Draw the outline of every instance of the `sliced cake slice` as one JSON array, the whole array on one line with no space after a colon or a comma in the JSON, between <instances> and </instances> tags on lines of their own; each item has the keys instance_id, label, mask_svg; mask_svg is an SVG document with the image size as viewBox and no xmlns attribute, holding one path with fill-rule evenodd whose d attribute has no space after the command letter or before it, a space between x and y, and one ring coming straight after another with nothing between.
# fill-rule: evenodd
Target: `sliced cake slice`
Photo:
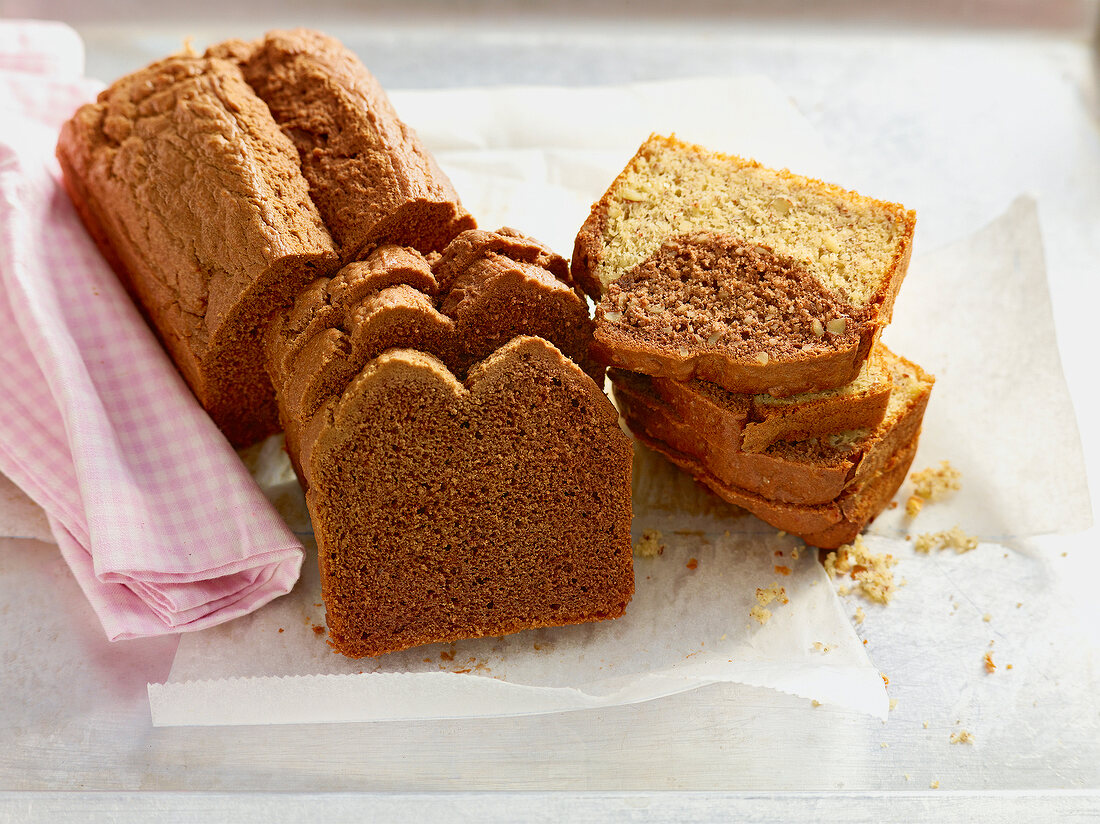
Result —
<instances>
[{"instance_id":1,"label":"sliced cake slice","mask_svg":"<svg viewBox=\"0 0 1100 824\"><path fill-rule=\"evenodd\" d=\"M709 380L733 392L782 396L843 386L855 379L881 329L890 321L893 302L910 260L915 214L896 204L875 200L822 182L662 136L650 137L592 210L575 241L572 276L597 301L594 352L608 364L660 377Z\"/></svg>"},{"instance_id":2,"label":"sliced cake slice","mask_svg":"<svg viewBox=\"0 0 1100 824\"><path fill-rule=\"evenodd\" d=\"M736 419L736 412L704 395L688 397L696 404L684 403L685 392L678 397L654 390L656 379L612 369L616 400L632 432L662 443L697 462L706 474L722 484L765 497L772 501L805 506L823 504L833 500L849 488L880 472L893 454L917 434L935 380L915 364L895 354L880 344L881 356L892 377L892 388L885 414L877 426L818 435L799 441L778 441L759 452L745 452L739 449L735 438L728 437L722 424Z\"/></svg>"},{"instance_id":3,"label":"sliced cake slice","mask_svg":"<svg viewBox=\"0 0 1100 824\"><path fill-rule=\"evenodd\" d=\"M518 337L473 368L463 383L435 356L408 349L391 350L367 364L340 396L324 403L303 434L301 461L308 480L307 499L316 534L330 642L341 653L353 657L371 656L422 644L611 618L621 615L635 590L630 536L632 447L618 425L615 410L591 378L541 338Z\"/></svg>"},{"instance_id":4,"label":"sliced cake slice","mask_svg":"<svg viewBox=\"0 0 1100 824\"><path fill-rule=\"evenodd\" d=\"M845 489L834 500L814 505L802 505L775 501L758 494L726 484L711 474L699 459L678 451L663 442L635 431L635 438L644 446L664 456L722 499L747 510L770 525L796 536L813 546L826 549L833 549L854 539L885 507L897 492L905 478L916 452L919 433L889 456L880 470Z\"/></svg>"}]
</instances>

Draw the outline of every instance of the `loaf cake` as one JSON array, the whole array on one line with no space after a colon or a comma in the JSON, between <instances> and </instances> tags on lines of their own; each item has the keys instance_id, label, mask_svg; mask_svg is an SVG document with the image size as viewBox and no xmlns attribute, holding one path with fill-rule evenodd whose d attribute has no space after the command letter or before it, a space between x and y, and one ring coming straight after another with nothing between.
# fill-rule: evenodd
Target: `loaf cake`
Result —
<instances>
[{"instance_id":1,"label":"loaf cake","mask_svg":"<svg viewBox=\"0 0 1100 824\"><path fill-rule=\"evenodd\" d=\"M918 433L934 380L917 365L898 356L879 343L875 359L881 359L890 374L892 388L884 415L876 426L860 428L852 421L798 441L780 440L757 452L743 452L729 435L728 421L736 423L747 399L711 387L700 392L698 382L678 385L679 392L670 392L668 386L657 389L659 379L620 370L610 370L616 400L630 428L700 461L706 472L726 485L764 496L772 501L805 505L822 504L834 500L847 488L880 471L901 446L913 440ZM805 416L812 416L815 402L809 400Z\"/></svg>"},{"instance_id":2,"label":"loaf cake","mask_svg":"<svg viewBox=\"0 0 1100 824\"><path fill-rule=\"evenodd\" d=\"M67 189L90 231L144 310L199 399L235 445L247 445L285 424L288 450L302 480L315 529L332 646L349 656L375 655L419 644L617 617L630 601L634 586L630 537L632 448L602 387L605 368L588 356L593 326L584 294L573 285L566 260L517 231L479 232L448 181L363 66L338 43L313 31L272 32L257 42L226 41L204 54L174 56L118 81L65 125L57 147Z\"/></svg>"},{"instance_id":3,"label":"loaf cake","mask_svg":"<svg viewBox=\"0 0 1100 824\"><path fill-rule=\"evenodd\" d=\"M391 349L366 365L339 396L327 400L302 434L301 462L308 486L307 498L315 529L331 644L347 656L362 657L431 642L508 633L527 628L592 621L621 615L633 593L630 490L631 444L618 426L616 411L589 376L542 338L517 337L471 369L463 383L435 356L412 349Z\"/></svg>"},{"instance_id":4,"label":"loaf cake","mask_svg":"<svg viewBox=\"0 0 1100 824\"><path fill-rule=\"evenodd\" d=\"M831 185L654 134L649 138L595 206L577 236L572 262L572 277L597 301L594 353L608 364L659 377L708 380L734 392L782 396L843 386L856 378L882 328L890 321L894 298L909 264L915 215L898 205L871 199Z\"/></svg>"},{"instance_id":5,"label":"loaf cake","mask_svg":"<svg viewBox=\"0 0 1100 824\"><path fill-rule=\"evenodd\" d=\"M233 40L211 48L204 56L176 55L117 81L63 127L57 149L67 190L93 237L136 299L199 400L233 444L242 447L278 430L278 415L259 340L272 311L289 304L306 285L388 241L428 252L440 250L456 235L476 224L413 131L398 120L385 94L364 67L336 41L311 31L271 32L256 44Z\"/></svg>"}]
</instances>

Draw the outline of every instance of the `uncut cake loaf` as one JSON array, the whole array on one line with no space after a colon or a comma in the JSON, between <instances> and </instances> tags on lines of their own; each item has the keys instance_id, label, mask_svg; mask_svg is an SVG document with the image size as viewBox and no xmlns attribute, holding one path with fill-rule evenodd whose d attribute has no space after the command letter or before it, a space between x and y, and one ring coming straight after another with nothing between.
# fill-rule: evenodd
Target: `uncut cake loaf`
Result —
<instances>
[{"instance_id":1,"label":"uncut cake loaf","mask_svg":"<svg viewBox=\"0 0 1100 824\"><path fill-rule=\"evenodd\" d=\"M67 190L94 239L132 293L202 405L234 445L245 446L279 430L274 392L265 370L260 339L271 312L289 304L304 286L387 241L435 252L475 222L412 130L400 121L378 83L339 42L313 31L271 32L256 43L230 41L213 47L203 56L175 55L116 81L63 126L57 148Z\"/></svg>"},{"instance_id":2,"label":"uncut cake loaf","mask_svg":"<svg viewBox=\"0 0 1100 824\"><path fill-rule=\"evenodd\" d=\"M607 364L660 377L708 380L734 392L782 396L843 386L856 378L882 328L890 321L894 299L910 261L915 214L896 204L879 201L814 180L662 136L650 136L593 208L576 239L572 263L573 278L598 302L594 352Z\"/></svg>"}]
</instances>

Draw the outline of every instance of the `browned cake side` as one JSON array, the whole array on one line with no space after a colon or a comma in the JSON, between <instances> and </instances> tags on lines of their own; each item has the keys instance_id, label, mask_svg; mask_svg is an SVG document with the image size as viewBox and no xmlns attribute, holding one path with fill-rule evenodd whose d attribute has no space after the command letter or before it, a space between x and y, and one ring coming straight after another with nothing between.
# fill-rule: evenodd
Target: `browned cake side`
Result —
<instances>
[{"instance_id":1,"label":"browned cake side","mask_svg":"<svg viewBox=\"0 0 1100 824\"><path fill-rule=\"evenodd\" d=\"M702 462L638 431L634 431L635 438L646 447L663 455L721 498L747 510L760 519L817 547L831 549L852 541L885 507L897 492L905 478L917 449L917 435L886 460L880 471L847 488L833 501L815 505L806 505L778 502L765 497L724 483L710 473Z\"/></svg>"},{"instance_id":2,"label":"browned cake side","mask_svg":"<svg viewBox=\"0 0 1100 824\"><path fill-rule=\"evenodd\" d=\"M456 234L477 224L461 204L453 186L412 130L398 117L382 87L357 58L338 41L312 30L271 31L255 44L232 40L214 47L207 53L239 60L246 79L267 104L275 120L296 145L312 197L338 245L344 262L354 260L375 244L389 242L427 252L442 249Z\"/></svg>"},{"instance_id":3,"label":"browned cake side","mask_svg":"<svg viewBox=\"0 0 1100 824\"><path fill-rule=\"evenodd\" d=\"M591 379L552 346L539 338L518 337L471 370L464 385L435 357L412 350L392 350L368 364L339 398L329 400L315 415L303 437L302 464L308 476L308 500L316 534L331 643L343 654L358 658L432 642L505 634L523 629L612 618L621 615L633 593L630 488L631 445L618 426L616 412Z\"/></svg>"},{"instance_id":4,"label":"browned cake side","mask_svg":"<svg viewBox=\"0 0 1100 824\"><path fill-rule=\"evenodd\" d=\"M337 259L332 241L309 197L294 148L232 63L205 58L172 57L119 80L64 125L56 148L67 188L89 231L141 307L201 403L233 443L243 446L278 429L273 391L264 369L258 331L273 308L289 302L308 281L335 268Z\"/></svg>"},{"instance_id":5,"label":"browned cake side","mask_svg":"<svg viewBox=\"0 0 1100 824\"><path fill-rule=\"evenodd\" d=\"M919 366L881 347L894 381L885 415L877 426L865 429L851 428L802 440L776 442L760 452L743 452L725 425L739 410L714 402L713 393L692 392L688 384L680 385L681 396L654 389L655 378L612 370L616 400L632 431L660 442L698 461L708 474L724 484L774 501L806 506L828 503L841 495L843 491L880 472L891 457L919 431L934 381Z\"/></svg>"}]
</instances>

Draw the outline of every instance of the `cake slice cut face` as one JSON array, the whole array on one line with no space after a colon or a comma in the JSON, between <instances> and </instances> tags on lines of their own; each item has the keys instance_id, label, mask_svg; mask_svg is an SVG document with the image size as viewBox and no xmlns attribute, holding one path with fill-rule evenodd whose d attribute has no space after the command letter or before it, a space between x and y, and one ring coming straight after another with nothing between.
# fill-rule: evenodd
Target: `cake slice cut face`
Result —
<instances>
[{"instance_id":1,"label":"cake slice cut face","mask_svg":"<svg viewBox=\"0 0 1100 824\"><path fill-rule=\"evenodd\" d=\"M315 528L331 644L343 654L358 658L432 642L509 633L527 628L593 621L621 615L633 593L630 485L631 447L608 400L587 375L542 338L518 337L473 368L463 384L434 356L410 349L391 350L365 366L340 397L331 399L315 415L303 437L302 464L309 480L308 501Z\"/></svg>"},{"instance_id":2,"label":"cake slice cut face","mask_svg":"<svg viewBox=\"0 0 1100 824\"><path fill-rule=\"evenodd\" d=\"M656 376L686 380L696 376L734 391L781 396L838 387L855 379L882 327L887 324L910 257L915 214L896 204L874 200L822 182L717 153L667 137L653 136L642 147L594 208L575 241L572 276L598 302L595 352L609 364Z\"/></svg>"}]
</instances>

